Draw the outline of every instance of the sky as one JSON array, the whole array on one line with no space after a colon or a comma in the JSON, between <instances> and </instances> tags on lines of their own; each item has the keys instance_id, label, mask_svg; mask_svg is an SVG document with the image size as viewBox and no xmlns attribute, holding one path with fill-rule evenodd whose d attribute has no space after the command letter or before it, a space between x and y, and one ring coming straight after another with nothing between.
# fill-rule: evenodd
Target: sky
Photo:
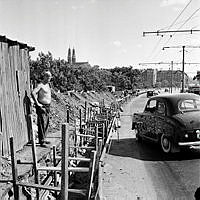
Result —
<instances>
[{"instance_id":1,"label":"sky","mask_svg":"<svg viewBox=\"0 0 200 200\"><path fill-rule=\"evenodd\" d=\"M87 61L92 65L98 65L102 68L125 67L132 66L135 68L148 68L169 69L171 61L175 63L181 63L183 59L182 46L185 46L185 63L200 63L200 31L192 32L194 33L187 32L177 33L177 32L158 34L146 34L143 37L143 32L169 31L186 30L200 30L200 5L200 0L0 0L0 35L4 35L10 39L25 43L31 46L35 47L35 51L30 53L32 59L35 60L39 52L47 53L49 50L55 59L61 58L67 60L67 54L68 48L75 48L76 52L76 60L79 62ZM194 75L199 68L200 64L185 64L185 71L190 75ZM182 69L182 64L174 64L173 69ZM157 64L162 62L167 64Z\"/></svg>"}]
</instances>

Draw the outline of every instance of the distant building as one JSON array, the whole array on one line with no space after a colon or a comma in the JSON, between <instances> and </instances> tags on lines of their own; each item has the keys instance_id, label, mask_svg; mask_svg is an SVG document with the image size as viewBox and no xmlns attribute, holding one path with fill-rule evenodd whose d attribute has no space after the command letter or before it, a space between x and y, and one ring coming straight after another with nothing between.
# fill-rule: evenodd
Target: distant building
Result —
<instances>
[{"instance_id":1,"label":"distant building","mask_svg":"<svg viewBox=\"0 0 200 200\"><path fill-rule=\"evenodd\" d=\"M87 62L76 62L76 53L74 47L72 50L72 54L71 52L71 48L69 48L68 51L67 59L67 63L71 65L81 65L90 64Z\"/></svg>"},{"instance_id":2,"label":"distant building","mask_svg":"<svg viewBox=\"0 0 200 200\"><path fill-rule=\"evenodd\" d=\"M157 77L157 71L158 70L154 69L149 68L149 69L144 70L142 74L143 83L145 87L154 87L156 83Z\"/></svg>"},{"instance_id":3,"label":"distant building","mask_svg":"<svg viewBox=\"0 0 200 200\"><path fill-rule=\"evenodd\" d=\"M181 87L182 77L182 71L178 70L172 70L174 71L168 70L159 70L157 73L157 82L160 82L167 81L170 85L172 81L173 86L180 87ZM188 82L188 76L185 72L184 80L185 79L184 81L187 86Z\"/></svg>"},{"instance_id":4,"label":"distant building","mask_svg":"<svg viewBox=\"0 0 200 200\"><path fill-rule=\"evenodd\" d=\"M168 70L159 70L150 68L145 70L144 70L142 74L142 78L144 86L149 87L153 87L158 83L164 83L168 86L172 85L171 84L172 82L173 86L180 87L181 87L182 77L182 71L178 70L172 70L174 71ZM188 83L188 76L185 72L185 77L184 75L185 81L186 86Z\"/></svg>"}]
</instances>

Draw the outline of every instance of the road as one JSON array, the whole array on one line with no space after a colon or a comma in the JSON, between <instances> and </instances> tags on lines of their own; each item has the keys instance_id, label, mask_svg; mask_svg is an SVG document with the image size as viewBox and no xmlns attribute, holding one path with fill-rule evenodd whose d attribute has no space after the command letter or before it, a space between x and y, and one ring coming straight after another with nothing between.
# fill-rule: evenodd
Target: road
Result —
<instances>
[{"instance_id":1,"label":"road","mask_svg":"<svg viewBox=\"0 0 200 200\"><path fill-rule=\"evenodd\" d=\"M131 113L143 110L147 100L146 95L142 95L133 99L124 106L124 111L121 115L121 123L122 125L119 131L120 135L120 140L118 143L116 134L113 137L112 144L109 152L106 156L103 177L103 195L105 200L180 200L193 200L195 191L200 185L200 151L186 151L171 155L167 155L162 152L159 146L154 144L145 142L139 143L135 140L135 133L131 129Z\"/></svg>"}]
</instances>

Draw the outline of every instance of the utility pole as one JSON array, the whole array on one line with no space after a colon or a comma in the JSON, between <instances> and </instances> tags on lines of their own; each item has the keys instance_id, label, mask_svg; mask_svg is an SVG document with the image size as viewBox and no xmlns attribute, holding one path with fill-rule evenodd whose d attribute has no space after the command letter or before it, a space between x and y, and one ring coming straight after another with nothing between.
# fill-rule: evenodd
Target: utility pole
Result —
<instances>
[{"instance_id":1,"label":"utility pole","mask_svg":"<svg viewBox=\"0 0 200 200\"><path fill-rule=\"evenodd\" d=\"M183 55L182 66L182 87L181 92L184 93L185 85L185 75L184 77L185 71L184 73L185 69L185 46L182 46L183 51Z\"/></svg>"},{"instance_id":2,"label":"utility pole","mask_svg":"<svg viewBox=\"0 0 200 200\"><path fill-rule=\"evenodd\" d=\"M173 61L171 61L171 92L172 94L173 82Z\"/></svg>"},{"instance_id":3,"label":"utility pole","mask_svg":"<svg viewBox=\"0 0 200 200\"><path fill-rule=\"evenodd\" d=\"M167 48L182 48L183 53L182 64L182 79L181 92L184 93L185 89L185 75L184 77L185 73L185 49L186 47L189 48L200 48L200 46L170 46L172 47L163 47L163 50Z\"/></svg>"}]
</instances>

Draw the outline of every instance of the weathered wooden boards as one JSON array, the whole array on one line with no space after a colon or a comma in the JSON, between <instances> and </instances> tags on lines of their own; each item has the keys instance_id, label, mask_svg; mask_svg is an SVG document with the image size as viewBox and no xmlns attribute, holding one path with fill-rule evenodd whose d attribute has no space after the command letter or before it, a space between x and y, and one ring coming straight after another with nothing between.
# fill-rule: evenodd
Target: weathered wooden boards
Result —
<instances>
[{"instance_id":1,"label":"weathered wooden boards","mask_svg":"<svg viewBox=\"0 0 200 200\"><path fill-rule=\"evenodd\" d=\"M21 148L30 138L28 132L28 128L27 124L28 120L28 115L30 111L30 102L29 98L30 92L30 82L29 53L30 47L24 44L14 41L10 40L3 36L0 36L0 134L1 132L0 141L0 155L6 155L10 152L9 147L9 138L12 137L14 138L14 142L17 150Z\"/></svg>"}]
</instances>

